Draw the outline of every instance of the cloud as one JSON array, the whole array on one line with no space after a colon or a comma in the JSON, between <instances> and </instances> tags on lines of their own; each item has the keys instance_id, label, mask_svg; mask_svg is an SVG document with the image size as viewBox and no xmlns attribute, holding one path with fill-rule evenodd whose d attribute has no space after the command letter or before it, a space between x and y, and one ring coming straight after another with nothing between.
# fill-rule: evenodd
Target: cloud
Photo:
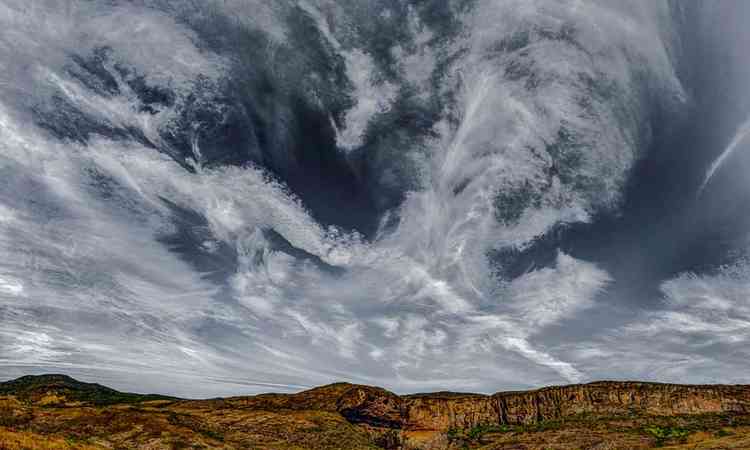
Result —
<instances>
[{"instance_id":1,"label":"cloud","mask_svg":"<svg viewBox=\"0 0 750 450\"><path fill-rule=\"evenodd\" d=\"M744 366L749 356L746 343L750 337L750 272L745 261L721 268L713 274L684 273L662 283L663 299L659 309L637 312L612 330L602 330L590 339L558 351L574 360L578 360L591 376L602 378L617 374L617 378L631 379L638 378L666 382L691 383L748 383Z\"/></svg>"},{"instance_id":2,"label":"cloud","mask_svg":"<svg viewBox=\"0 0 750 450\"><path fill-rule=\"evenodd\" d=\"M724 266L714 275L698 275L691 273L686 273L662 283L662 291L665 295L666 311L655 315L646 325L634 328L648 335L655 336L663 333L686 337L693 337L703 340L701 345L707 346L716 342L731 345L741 345L750 338L750 266L745 260L729 266Z\"/></svg>"},{"instance_id":3,"label":"cloud","mask_svg":"<svg viewBox=\"0 0 750 450\"><path fill-rule=\"evenodd\" d=\"M519 319L530 331L556 322L567 317L573 317L583 310L594 306L595 297L602 292L612 280L608 274L593 264L580 261L559 251L555 268L545 268L529 272L512 281L509 285L510 305Z\"/></svg>"},{"instance_id":4,"label":"cloud","mask_svg":"<svg viewBox=\"0 0 750 450\"><path fill-rule=\"evenodd\" d=\"M679 103L683 95L670 60L671 44L663 34L666 11L661 4L482 1L455 19L464 32L444 41L437 26L410 8L404 33L411 37L386 52L404 59L386 77L381 58L349 35L356 13L328 2L303 2L303 12L284 2L213 2L213 12L239 18L228 22L269 34L268 49L307 62L309 52L295 48L281 17L302 12L319 29L323 47L352 88L342 101L337 143L363 159L389 156L361 146L376 117L391 112L400 124L399 100L414 114L439 106L418 136L395 130L391 152L409 161L415 181L372 238L316 220L319 216L257 159L234 165L205 162L196 139L189 171L175 160L166 136L199 85L211 99L225 95L215 87L232 80L233 54L218 54L194 23L204 10L184 7L181 2L155 1L140 6L93 2L60 2L48 7L26 8L21 1L0 1L0 58L10 69L0 80L0 361L3 367L63 368L101 376L122 387L134 379L157 391L203 396L300 387L340 380L378 384L401 391L433 388L488 391L581 381L612 373L677 377L716 360L719 369L742 365L710 354L715 345L743 355L750 317L745 274L685 275L664 283L664 309L594 324L591 336L576 338L580 322L611 310L604 298L614 280L600 265L559 250L551 262L508 280L500 275L503 263L490 256L497 250L526 251L557 225L591 221L599 211L617 209L624 183L650 133L641 126L647 104L664 96ZM112 64L123 64L175 97L173 102L150 112ZM90 55L103 47L112 53L104 71L119 88L116 93L96 88L97 78L74 65L68 55ZM84 140L56 136L49 128L70 124L55 102L69 102L72 114L95 129ZM278 120L265 140L284 148L288 123ZM310 110L325 107L312 70L304 94L316 100ZM274 97L263 109L292 108ZM283 65L272 65L267 75L285 77ZM56 114L40 118L34 114L45 107Z\"/></svg>"},{"instance_id":5,"label":"cloud","mask_svg":"<svg viewBox=\"0 0 750 450\"><path fill-rule=\"evenodd\" d=\"M537 363L551 368L557 372L570 382L580 382L585 379L585 375L575 368L573 364L559 360L548 354L538 350L531 346L527 340L513 337L505 339L502 345L509 350L517 351L524 356Z\"/></svg>"}]
</instances>

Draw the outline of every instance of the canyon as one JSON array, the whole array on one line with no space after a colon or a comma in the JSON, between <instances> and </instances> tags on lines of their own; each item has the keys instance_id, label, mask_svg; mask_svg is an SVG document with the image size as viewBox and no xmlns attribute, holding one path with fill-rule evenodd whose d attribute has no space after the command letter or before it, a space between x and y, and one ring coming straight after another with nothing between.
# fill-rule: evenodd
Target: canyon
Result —
<instances>
[{"instance_id":1,"label":"canyon","mask_svg":"<svg viewBox=\"0 0 750 450\"><path fill-rule=\"evenodd\" d=\"M375 387L340 382L292 394L270 394L189 401L165 396L123 393L97 384L80 382L64 375L27 376L0 384L0 449L31 448L167 448L338 449L566 449L717 448L750 448L750 385L684 385L635 382L605 381L586 384L548 387L532 391L500 392L490 395L447 392L400 395Z\"/></svg>"}]
</instances>

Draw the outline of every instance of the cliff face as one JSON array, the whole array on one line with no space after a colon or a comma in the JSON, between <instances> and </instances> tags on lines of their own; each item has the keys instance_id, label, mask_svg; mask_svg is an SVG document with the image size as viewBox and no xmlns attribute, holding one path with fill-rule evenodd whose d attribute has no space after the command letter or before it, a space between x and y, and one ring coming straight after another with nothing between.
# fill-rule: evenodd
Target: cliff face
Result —
<instances>
[{"instance_id":1,"label":"cliff face","mask_svg":"<svg viewBox=\"0 0 750 450\"><path fill-rule=\"evenodd\" d=\"M411 430L428 430L445 431L451 429L467 429L478 425L503 424L513 425L538 423L544 421L568 418L584 414L596 416L609 416L627 414L672 416L686 414L725 413L750 414L750 386L697 386L623 382L599 382L588 384L546 388L534 391L497 393L493 395L434 393L399 397L387 391L363 386L354 386L342 392L342 396L338 402L338 411L353 422Z\"/></svg>"},{"instance_id":2,"label":"cliff face","mask_svg":"<svg viewBox=\"0 0 750 450\"><path fill-rule=\"evenodd\" d=\"M83 383L64 376L23 377L0 385L0 448L30 448L25 443L47 441L51 446L34 448L258 448L278 450L298 449L361 450L389 449L394 450L447 450L491 448L501 450L649 449L669 443L687 445L673 448L750 448L750 386L693 386L628 382L602 382L487 395L443 392L400 396L377 387L337 383L294 394L273 394L205 400L185 400L159 396L122 393L97 384ZM89 447L64 444L72 439L91 443Z\"/></svg>"},{"instance_id":3,"label":"cliff face","mask_svg":"<svg viewBox=\"0 0 750 450\"><path fill-rule=\"evenodd\" d=\"M383 389L364 386L354 386L349 390L337 401L337 411L352 423L362 423L374 426L392 428L401 428L403 424L403 409L404 405L402 399L396 395Z\"/></svg>"},{"instance_id":4,"label":"cliff face","mask_svg":"<svg viewBox=\"0 0 750 450\"><path fill-rule=\"evenodd\" d=\"M500 424L496 400L489 396L475 395L455 395L439 393L404 397L404 417L402 423L404 429L413 430L438 430L443 431L455 428L467 429L479 424Z\"/></svg>"},{"instance_id":5,"label":"cliff face","mask_svg":"<svg viewBox=\"0 0 750 450\"><path fill-rule=\"evenodd\" d=\"M629 413L660 415L694 414L730 412L743 414L750 412L750 388L743 386L699 386L622 382L599 382L589 384L547 388L536 391L513 393L498 393L492 396L497 403L500 423L515 424L526 424L584 414L605 415L615 415Z\"/></svg>"}]
</instances>

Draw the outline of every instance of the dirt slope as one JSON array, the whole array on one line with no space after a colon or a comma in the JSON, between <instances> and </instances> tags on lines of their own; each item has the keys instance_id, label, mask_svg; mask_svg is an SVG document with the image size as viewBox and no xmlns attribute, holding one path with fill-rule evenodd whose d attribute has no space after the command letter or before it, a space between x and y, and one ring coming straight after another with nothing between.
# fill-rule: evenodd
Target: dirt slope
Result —
<instances>
[{"instance_id":1,"label":"dirt slope","mask_svg":"<svg viewBox=\"0 0 750 450\"><path fill-rule=\"evenodd\" d=\"M162 396L127 394L96 384L82 383L62 375L28 376L0 384L0 449L72 449L115 448L166 449L199 448L250 449L503 449L642 449L653 447L695 449L750 449L750 386L697 386L628 382L605 382L545 388L533 391L497 393L493 395L436 393L400 396L380 388L339 383L289 395L275 394L208 400L184 400Z\"/></svg>"}]
</instances>

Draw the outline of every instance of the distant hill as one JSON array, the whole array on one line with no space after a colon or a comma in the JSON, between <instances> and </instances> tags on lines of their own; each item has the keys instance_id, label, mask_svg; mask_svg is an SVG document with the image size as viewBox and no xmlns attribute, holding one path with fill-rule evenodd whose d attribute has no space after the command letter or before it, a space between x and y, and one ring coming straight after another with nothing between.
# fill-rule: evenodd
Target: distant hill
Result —
<instances>
[{"instance_id":1,"label":"distant hill","mask_svg":"<svg viewBox=\"0 0 750 450\"><path fill-rule=\"evenodd\" d=\"M184 400L166 396L123 393L95 383L83 383L64 375L26 376L0 384L0 449L119 448L356 449L643 449L656 447L693 449L750 448L750 385L683 385L631 382L598 382L580 385L558 386L523 392L502 392L491 395L442 392L399 396L381 388L343 383L337 383L293 394L273 394L205 400Z\"/></svg>"},{"instance_id":2,"label":"distant hill","mask_svg":"<svg viewBox=\"0 0 750 450\"><path fill-rule=\"evenodd\" d=\"M107 405L121 403L134 403L152 400L175 399L171 397L156 395L147 395L123 393L99 384L81 382L65 375L57 374L36 376L25 376L9 381L0 383L0 395L12 395L19 399L33 402L37 401L49 392L53 391L71 401L78 401L98 405Z\"/></svg>"}]
</instances>

